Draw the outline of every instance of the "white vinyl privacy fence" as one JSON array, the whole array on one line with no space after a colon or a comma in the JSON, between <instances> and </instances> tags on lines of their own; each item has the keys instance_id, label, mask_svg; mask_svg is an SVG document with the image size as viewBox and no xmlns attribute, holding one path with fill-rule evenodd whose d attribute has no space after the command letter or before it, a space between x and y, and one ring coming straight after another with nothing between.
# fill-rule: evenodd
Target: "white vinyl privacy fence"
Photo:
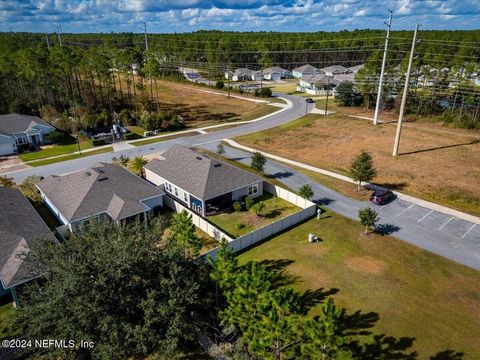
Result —
<instances>
[{"instance_id":1,"label":"white vinyl privacy fence","mask_svg":"<svg viewBox=\"0 0 480 360\"><path fill-rule=\"evenodd\" d=\"M169 197L165 197L164 203L169 207L176 212L186 211L192 216L192 220L195 225L203 231L212 237L219 240L223 238L228 241L228 246L232 248L235 252L248 248L254 244L293 226L315 215L316 211L316 205L310 201L303 198L294 193L275 185L264 182L264 190L301 208L301 210L275 221L258 229L234 239L229 236L208 221L181 204ZM205 259L209 257L216 258L217 247L202 255Z\"/></svg>"}]
</instances>

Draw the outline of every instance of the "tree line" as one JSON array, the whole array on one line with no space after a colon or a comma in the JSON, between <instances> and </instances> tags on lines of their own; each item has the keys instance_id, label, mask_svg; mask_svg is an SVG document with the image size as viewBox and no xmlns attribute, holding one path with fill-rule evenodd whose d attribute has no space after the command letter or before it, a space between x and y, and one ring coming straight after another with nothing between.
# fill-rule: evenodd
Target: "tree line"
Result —
<instances>
[{"instance_id":1,"label":"tree line","mask_svg":"<svg viewBox=\"0 0 480 360\"><path fill-rule=\"evenodd\" d=\"M69 132L107 124L117 119L115 115L126 108L131 114L128 118L134 123L146 120L152 113L161 114L158 102L159 94L157 80L162 77L179 80L184 77L177 71L180 66L192 66L212 80L221 78L226 70L241 67L256 69L277 65L289 69L308 63L319 68L339 64L346 67L365 64L356 81L357 89L363 97L365 106L372 107L377 91L385 33L381 30L357 30L353 31L302 33L197 31L192 33L170 34L148 34L148 52L143 34L125 33L99 34L61 34L62 47L56 34L20 33L0 33L0 113L15 112L40 115ZM466 127L478 127L478 90L466 79L480 68L480 30L466 31L421 31L414 64L416 85L410 93L407 109L410 113L427 114L442 114L445 121L458 121ZM412 36L412 31L393 31L388 54L383 108L395 108L398 104ZM420 79L434 83L429 89L422 90ZM449 89L449 80L459 79L458 87ZM445 112L445 103L450 113Z\"/></svg>"}]
</instances>

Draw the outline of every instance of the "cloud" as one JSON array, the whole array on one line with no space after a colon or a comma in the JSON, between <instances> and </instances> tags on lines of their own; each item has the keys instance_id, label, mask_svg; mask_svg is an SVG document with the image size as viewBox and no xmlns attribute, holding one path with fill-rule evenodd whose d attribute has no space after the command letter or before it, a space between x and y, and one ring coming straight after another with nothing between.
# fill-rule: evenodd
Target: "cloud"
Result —
<instances>
[{"instance_id":1,"label":"cloud","mask_svg":"<svg viewBox=\"0 0 480 360\"><path fill-rule=\"evenodd\" d=\"M56 23L61 23L65 31L74 32L129 31L138 32L143 21L148 22L150 32L187 32L202 29L210 29L248 31L331 31L360 28L384 28L383 22L387 16L387 7L394 11L393 29L413 29L416 23L421 23L424 29L477 29L480 22L480 1L476 0L318 0L126 0L24 0L18 1L0 0L0 31L53 31Z\"/></svg>"}]
</instances>

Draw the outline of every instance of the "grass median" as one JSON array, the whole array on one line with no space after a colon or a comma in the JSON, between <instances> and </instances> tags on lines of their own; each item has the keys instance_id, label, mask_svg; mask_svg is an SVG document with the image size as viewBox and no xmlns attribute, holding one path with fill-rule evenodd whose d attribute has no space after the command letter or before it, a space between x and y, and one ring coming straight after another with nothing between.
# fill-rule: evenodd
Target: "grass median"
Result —
<instances>
[{"instance_id":1,"label":"grass median","mask_svg":"<svg viewBox=\"0 0 480 360\"><path fill-rule=\"evenodd\" d=\"M27 164L34 167L38 167L65 161L72 160L85 157L101 154L111 152L113 151L113 147L107 147L99 149L93 151L85 152L81 154L74 154L63 156L48 159L36 161Z\"/></svg>"}]
</instances>

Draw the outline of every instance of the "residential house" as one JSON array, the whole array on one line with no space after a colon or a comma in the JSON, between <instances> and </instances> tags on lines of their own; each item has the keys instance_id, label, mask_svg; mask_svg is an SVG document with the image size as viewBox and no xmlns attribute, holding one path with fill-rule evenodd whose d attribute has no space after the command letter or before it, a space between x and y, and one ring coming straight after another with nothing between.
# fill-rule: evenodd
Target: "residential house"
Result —
<instances>
[{"instance_id":1,"label":"residential house","mask_svg":"<svg viewBox=\"0 0 480 360\"><path fill-rule=\"evenodd\" d=\"M327 91L339 84L339 81L333 77L322 74L319 74L301 78L297 87L297 91L305 92L309 94L316 95L323 95L327 93Z\"/></svg>"},{"instance_id":2,"label":"residential house","mask_svg":"<svg viewBox=\"0 0 480 360\"><path fill-rule=\"evenodd\" d=\"M55 128L39 118L34 116L15 114L5 114L0 116L0 156L17 153L19 147L23 145L30 145L35 146L43 144L48 141L46 135L54 131Z\"/></svg>"},{"instance_id":3,"label":"residential house","mask_svg":"<svg viewBox=\"0 0 480 360\"><path fill-rule=\"evenodd\" d=\"M88 170L83 170L60 176L50 176L39 182L37 186L44 201L54 215L63 225L71 231L86 222L94 218L102 220L107 219L117 222L134 217L147 214L153 210L163 205L163 191L122 167L118 165L106 163L99 163Z\"/></svg>"},{"instance_id":4,"label":"residential house","mask_svg":"<svg viewBox=\"0 0 480 360\"><path fill-rule=\"evenodd\" d=\"M0 187L0 197L1 201L0 214L0 295L10 292L14 300L15 305L18 306L18 300L16 288L38 276L26 267L21 257L27 254L33 242L37 239L44 238L50 241L57 241L48 227L30 203L19 190L12 188Z\"/></svg>"},{"instance_id":5,"label":"residential house","mask_svg":"<svg viewBox=\"0 0 480 360\"><path fill-rule=\"evenodd\" d=\"M323 73L329 76L334 76L347 73L347 68L344 67L340 65L334 65L330 66L320 69Z\"/></svg>"},{"instance_id":6,"label":"residential house","mask_svg":"<svg viewBox=\"0 0 480 360\"><path fill-rule=\"evenodd\" d=\"M187 148L179 145L175 145L162 154L161 158L150 161L145 167L145 173L146 179L165 190L166 194L203 217L231 208L234 201L242 201L247 195L253 198L263 195L263 181L261 177Z\"/></svg>"},{"instance_id":7,"label":"residential house","mask_svg":"<svg viewBox=\"0 0 480 360\"><path fill-rule=\"evenodd\" d=\"M276 81L282 79L289 78L292 76L292 72L290 71L277 66L274 66L263 70L263 75L265 80L269 80Z\"/></svg>"},{"instance_id":8,"label":"residential house","mask_svg":"<svg viewBox=\"0 0 480 360\"><path fill-rule=\"evenodd\" d=\"M350 73L357 74L364 66L364 64L359 64L361 65L355 65L357 66L350 67L345 70L347 70L346 73Z\"/></svg>"},{"instance_id":9,"label":"residential house","mask_svg":"<svg viewBox=\"0 0 480 360\"><path fill-rule=\"evenodd\" d=\"M317 74L324 74L321 70L314 67L311 65L307 64L296 68L292 70L292 76L296 78L300 78Z\"/></svg>"},{"instance_id":10,"label":"residential house","mask_svg":"<svg viewBox=\"0 0 480 360\"><path fill-rule=\"evenodd\" d=\"M261 81L262 79L262 74L260 71L256 71L246 68L238 68L232 72L228 70L225 74L225 78L228 80L229 76L231 81Z\"/></svg>"}]
</instances>

